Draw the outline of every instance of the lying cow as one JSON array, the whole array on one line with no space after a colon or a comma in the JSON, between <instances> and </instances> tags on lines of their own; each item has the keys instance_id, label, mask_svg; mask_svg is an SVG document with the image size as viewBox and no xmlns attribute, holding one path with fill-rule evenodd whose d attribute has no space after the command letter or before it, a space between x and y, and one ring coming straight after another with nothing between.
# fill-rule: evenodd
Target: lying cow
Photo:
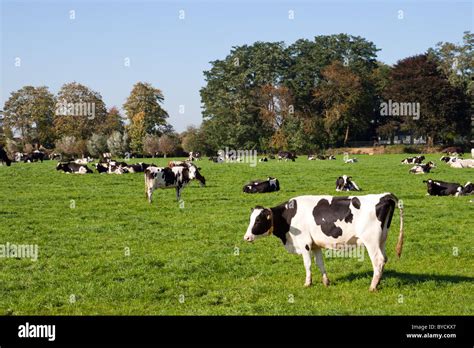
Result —
<instances>
[{"instance_id":1,"label":"lying cow","mask_svg":"<svg viewBox=\"0 0 474 348\"><path fill-rule=\"evenodd\" d=\"M448 164L453 168L474 168L474 159L463 159L455 158L448 162Z\"/></svg>"},{"instance_id":2,"label":"lying cow","mask_svg":"<svg viewBox=\"0 0 474 348\"><path fill-rule=\"evenodd\" d=\"M83 158L85 157L78 159L74 160L75 163L80 164L87 164L93 161L93 159L88 156L87 158Z\"/></svg>"},{"instance_id":3,"label":"lying cow","mask_svg":"<svg viewBox=\"0 0 474 348\"><path fill-rule=\"evenodd\" d=\"M206 183L205 177L200 174L200 172L201 168L198 167L193 163L189 161L171 161L168 163L168 167L171 168L178 166L186 167L192 171L194 179L200 182L201 187L204 187Z\"/></svg>"},{"instance_id":4,"label":"lying cow","mask_svg":"<svg viewBox=\"0 0 474 348\"><path fill-rule=\"evenodd\" d=\"M267 180L260 180L252 181L243 186L243 192L246 193L265 193L279 191L280 187L278 179L269 177L268 178Z\"/></svg>"},{"instance_id":5,"label":"lying cow","mask_svg":"<svg viewBox=\"0 0 474 348\"><path fill-rule=\"evenodd\" d=\"M264 158L260 158L259 161L260 162L268 162L268 158L266 157L262 157Z\"/></svg>"},{"instance_id":6,"label":"lying cow","mask_svg":"<svg viewBox=\"0 0 474 348\"><path fill-rule=\"evenodd\" d=\"M457 183L450 183L442 181L429 179L422 182L427 184L427 195L436 196L447 196L451 195L458 196L463 192L463 186Z\"/></svg>"},{"instance_id":7,"label":"lying cow","mask_svg":"<svg viewBox=\"0 0 474 348\"><path fill-rule=\"evenodd\" d=\"M329 282L323 262L322 248L338 249L353 245L364 245L372 262L374 272L369 291L375 291L382 275L384 266L387 261L385 247L388 231L398 199L391 193L385 193L362 196L337 197L327 196L298 196L274 208L265 208L261 206L257 206L251 211L250 222L244 237L245 241L252 242L257 238L273 234L280 239L288 252L302 255L306 272L305 286L310 286L312 282L311 267L311 260L313 255L322 275L323 285L328 286ZM400 229L396 251L399 258L401 254L403 243L403 212L400 204Z\"/></svg>"},{"instance_id":8,"label":"lying cow","mask_svg":"<svg viewBox=\"0 0 474 348\"><path fill-rule=\"evenodd\" d=\"M38 150L36 150L29 154L26 154L23 158L24 163L30 163L39 161L42 163L46 156L45 153L42 152Z\"/></svg>"},{"instance_id":9,"label":"lying cow","mask_svg":"<svg viewBox=\"0 0 474 348\"><path fill-rule=\"evenodd\" d=\"M464 186L462 190L462 195L470 195L474 194L474 184L470 182L467 182Z\"/></svg>"},{"instance_id":10,"label":"lying cow","mask_svg":"<svg viewBox=\"0 0 474 348\"><path fill-rule=\"evenodd\" d=\"M347 158L349 159L345 159L344 162L344 163L348 164L346 163L356 163L358 162L357 158Z\"/></svg>"},{"instance_id":11,"label":"lying cow","mask_svg":"<svg viewBox=\"0 0 474 348\"><path fill-rule=\"evenodd\" d=\"M433 162L431 161L424 164L420 164L416 165L409 170L409 173L416 174L424 174L429 173L432 168L435 168L435 166Z\"/></svg>"},{"instance_id":12,"label":"lying cow","mask_svg":"<svg viewBox=\"0 0 474 348\"><path fill-rule=\"evenodd\" d=\"M4 164L5 162L6 166L11 166L11 162L12 162L9 158L5 150L1 147L0 148L0 163Z\"/></svg>"},{"instance_id":13,"label":"lying cow","mask_svg":"<svg viewBox=\"0 0 474 348\"><path fill-rule=\"evenodd\" d=\"M296 155L290 152L286 151L282 151L278 152L278 160L282 160L284 159L286 161L290 160L294 162L297 157Z\"/></svg>"},{"instance_id":14,"label":"lying cow","mask_svg":"<svg viewBox=\"0 0 474 348\"><path fill-rule=\"evenodd\" d=\"M355 182L356 181L353 181L351 176L342 175L344 176L340 176L336 181L336 191L361 191Z\"/></svg>"},{"instance_id":15,"label":"lying cow","mask_svg":"<svg viewBox=\"0 0 474 348\"><path fill-rule=\"evenodd\" d=\"M425 156L421 155L423 156L410 157L406 158L400 162L403 164L420 164L425 160Z\"/></svg>"},{"instance_id":16,"label":"lying cow","mask_svg":"<svg viewBox=\"0 0 474 348\"><path fill-rule=\"evenodd\" d=\"M140 162L136 164L127 164L125 168L126 168L129 173L142 173L150 166L152 165L144 163L142 162Z\"/></svg>"},{"instance_id":17,"label":"lying cow","mask_svg":"<svg viewBox=\"0 0 474 348\"><path fill-rule=\"evenodd\" d=\"M459 158L456 156L442 156L440 159L440 161L442 161L446 163L450 163L455 161Z\"/></svg>"},{"instance_id":18,"label":"lying cow","mask_svg":"<svg viewBox=\"0 0 474 348\"><path fill-rule=\"evenodd\" d=\"M85 165L78 164L73 162L59 162L57 165L56 170L61 170L66 173L83 174L93 173L93 171Z\"/></svg>"},{"instance_id":19,"label":"lying cow","mask_svg":"<svg viewBox=\"0 0 474 348\"><path fill-rule=\"evenodd\" d=\"M209 156L209 161L211 161L215 163L222 163L224 162L224 158L220 156L211 156L210 158Z\"/></svg>"},{"instance_id":20,"label":"lying cow","mask_svg":"<svg viewBox=\"0 0 474 348\"><path fill-rule=\"evenodd\" d=\"M176 196L178 201L180 200L182 189L188 184L190 180L196 179L196 172L194 167L189 167L177 166L172 168L164 167L166 168L150 166L145 171L145 192L149 202L152 203L152 196L155 189L160 188L176 188Z\"/></svg>"}]
</instances>

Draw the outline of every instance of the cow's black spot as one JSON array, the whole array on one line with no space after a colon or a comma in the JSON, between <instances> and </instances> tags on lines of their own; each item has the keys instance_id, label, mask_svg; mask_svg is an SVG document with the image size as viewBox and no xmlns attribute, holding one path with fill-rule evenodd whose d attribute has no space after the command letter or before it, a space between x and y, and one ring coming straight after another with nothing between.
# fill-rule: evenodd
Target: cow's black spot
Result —
<instances>
[{"instance_id":1,"label":"cow's black spot","mask_svg":"<svg viewBox=\"0 0 474 348\"><path fill-rule=\"evenodd\" d=\"M289 231L292 219L296 215L297 211L297 204L296 200L291 200L288 202L286 202L276 207L271 208L273 215L273 225L274 229L273 234L279 238L280 238L283 244L286 244L286 233Z\"/></svg>"},{"instance_id":2,"label":"cow's black spot","mask_svg":"<svg viewBox=\"0 0 474 348\"><path fill-rule=\"evenodd\" d=\"M352 204L356 209L360 209L361 204L359 199L357 197L353 197L352 200Z\"/></svg>"},{"instance_id":3,"label":"cow's black spot","mask_svg":"<svg viewBox=\"0 0 474 348\"><path fill-rule=\"evenodd\" d=\"M164 179L166 187L167 186L171 186L175 184L176 177L174 173L170 168L166 167L167 168L163 168L162 173L162 178Z\"/></svg>"},{"instance_id":4,"label":"cow's black spot","mask_svg":"<svg viewBox=\"0 0 474 348\"><path fill-rule=\"evenodd\" d=\"M331 205L327 199L321 199L313 209L313 216L317 225L321 227L322 232L328 236L335 238L341 236L343 232L341 228L335 225L335 221L344 221L347 223L352 223L353 219L353 214L351 213L350 206L351 200L347 197L333 197Z\"/></svg>"},{"instance_id":5,"label":"cow's black spot","mask_svg":"<svg viewBox=\"0 0 474 348\"><path fill-rule=\"evenodd\" d=\"M387 228L391 227L390 226L394 210L397 199L394 195L390 194L389 194L382 197L379 202L376 206L376 215L381 224L382 229L383 228L385 220L388 218Z\"/></svg>"},{"instance_id":6,"label":"cow's black spot","mask_svg":"<svg viewBox=\"0 0 474 348\"><path fill-rule=\"evenodd\" d=\"M310 249L308 245L305 245L305 249L309 251Z\"/></svg>"},{"instance_id":7,"label":"cow's black spot","mask_svg":"<svg viewBox=\"0 0 474 348\"><path fill-rule=\"evenodd\" d=\"M266 209L264 208L261 212L256 218L254 224L252 228L252 234L256 235L260 235L267 232L271 227L271 219L270 217L271 213L270 209Z\"/></svg>"}]
</instances>

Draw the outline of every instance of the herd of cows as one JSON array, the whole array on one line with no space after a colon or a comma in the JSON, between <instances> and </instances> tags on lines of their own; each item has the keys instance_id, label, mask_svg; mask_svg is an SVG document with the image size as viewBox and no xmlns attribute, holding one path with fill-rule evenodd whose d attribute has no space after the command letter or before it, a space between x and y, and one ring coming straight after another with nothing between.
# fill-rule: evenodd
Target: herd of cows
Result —
<instances>
[{"instance_id":1,"label":"herd of cows","mask_svg":"<svg viewBox=\"0 0 474 348\"><path fill-rule=\"evenodd\" d=\"M256 206L251 210L250 219L244 238L247 243L272 234L280 239L288 252L302 255L306 273L304 286L310 286L312 282L311 266L313 257L322 275L322 281L325 286L329 286L329 280L323 263L322 248L339 249L362 245L366 248L373 267L373 275L369 290L375 291L380 281L387 258L385 246L394 211L398 204L400 215L400 228L396 250L398 257L401 255L403 243L403 206L392 192L354 196L308 195L295 197L275 207ZM187 161L170 161L167 167L159 167L153 164L140 163L134 164L113 160L109 154L103 154L95 167L98 173L120 174L131 173L144 173L146 197L151 204L154 190L158 188L175 188L177 201L181 199L181 191L192 180L196 180L204 187L207 182L194 161L202 159L200 154L192 151ZM469 182L464 185L429 179L422 182L427 184L427 194L435 196L457 196L474 194L474 185ZM242 191L246 193L258 193L275 192L280 190L280 184L277 178L269 177L264 180L253 180L244 185ZM86 174L94 172L87 166L92 159L85 158L71 161L60 161L55 169L67 173ZM415 164L408 173L421 174L430 173L431 169L436 167L432 161L423 164L425 156L416 156L403 159L402 164ZM463 159L457 154L448 154L440 159L454 168L474 168L474 159ZM336 191L362 191L350 176L341 175L336 180ZM294 161L298 157L290 152L280 151L277 156L277 160ZM309 155L307 160L335 160L335 156ZM10 166L11 162L3 149L0 148L0 160ZM208 159L217 163L230 160L220 155ZM28 161L42 161L43 157L36 152L35 156L28 157ZM358 163L356 158L344 158L345 163ZM270 159L276 159L274 154L259 160L266 163Z\"/></svg>"}]
</instances>

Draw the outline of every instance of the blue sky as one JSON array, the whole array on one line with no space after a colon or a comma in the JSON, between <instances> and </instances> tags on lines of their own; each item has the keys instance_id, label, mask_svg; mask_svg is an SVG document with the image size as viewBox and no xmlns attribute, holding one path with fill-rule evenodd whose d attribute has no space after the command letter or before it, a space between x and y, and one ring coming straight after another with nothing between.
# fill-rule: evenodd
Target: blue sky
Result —
<instances>
[{"instance_id":1,"label":"blue sky","mask_svg":"<svg viewBox=\"0 0 474 348\"><path fill-rule=\"evenodd\" d=\"M266 0L242 1L122 1L23 1L1 0L1 80L0 103L3 107L11 92L25 85L46 85L55 94L64 82L78 81L101 93L108 107L115 105L121 108L136 81L146 81L161 89L165 97L164 107L170 114L169 122L180 132L189 124L199 125L201 121L201 106L199 90L204 84L203 71L208 69L212 60L224 58L232 46L252 43L256 41L285 41L288 45L300 38L312 39L316 35L343 33L362 36L376 44L381 50L377 58L390 65L405 57L423 52L440 41L461 42L464 30L473 31L473 5L471 1L397 1L270 1ZM21 58L21 66L15 66L16 57ZM288 19L290 10L294 11L294 20ZM127 56L130 60L130 67L123 65ZM180 10L184 10L185 19L179 19ZM398 18L399 10L403 11L403 19ZM70 19L71 11L75 11L75 19ZM179 113L180 105L184 105L184 113Z\"/></svg>"}]
</instances>

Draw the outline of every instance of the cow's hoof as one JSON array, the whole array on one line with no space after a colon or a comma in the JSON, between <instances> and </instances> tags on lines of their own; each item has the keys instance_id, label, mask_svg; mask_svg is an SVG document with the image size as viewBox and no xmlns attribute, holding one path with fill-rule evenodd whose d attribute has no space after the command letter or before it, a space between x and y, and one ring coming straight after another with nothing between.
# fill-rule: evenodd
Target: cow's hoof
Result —
<instances>
[{"instance_id":1,"label":"cow's hoof","mask_svg":"<svg viewBox=\"0 0 474 348\"><path fill-rule=\"evenodd\" d=\"M327 287L330 285L330 281L327 277L323 277L323 285Z\"/></svg>"},{"instance_id":2,"label":"cow's hoof","mask_svg":"<svg viewBox=\"0 0 474 348\"><path fill-rule=\"evenodd\" d=\"M312 284L311 280L310 282L306 282L304 283L304 287L310 287Z\"/></svg>"},{"instance_id":3,"label":"cow's hoof","mask_svg":"<svg viewBox=\"0 0 474 348\"><path fill-rule=\"evenodd\" d=\"M371 292L377 292L377 288L375 287L370 287L369 290Z\"/></svg>"}]
</instances>

